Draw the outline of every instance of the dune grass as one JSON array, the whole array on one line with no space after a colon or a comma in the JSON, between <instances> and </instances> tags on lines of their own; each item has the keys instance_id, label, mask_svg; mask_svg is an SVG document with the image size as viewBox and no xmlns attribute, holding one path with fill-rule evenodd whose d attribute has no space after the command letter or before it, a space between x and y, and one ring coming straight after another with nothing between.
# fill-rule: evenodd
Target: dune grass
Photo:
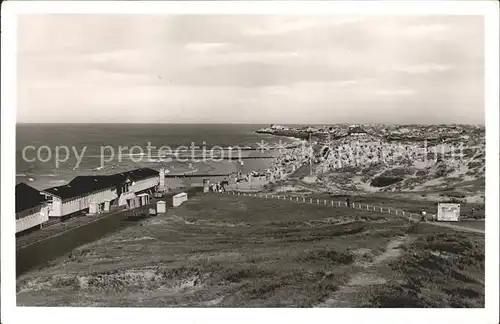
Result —
<instances>
[{"instance_id":1,"label":"dune grass","mask_svg":"<svg viewBox=\"0 0 500 324\"><path fill-rule=\"evenodd\" d=\"M365 306L376 307L413 307L420 308L425 307L480 308L484 307L484 236L473 234L465 234L451 231L439 232L424 224L419 224L411 227L408 232L416 238L413 243L405 247L403 256L391 264L392 271L404 279L399 283L390 283L386 285L374 286L365 291Z\"/></svg>"},{"instance_id":2,"label":"dune grass","mask_svg":"<svg viewBox=\"0 0 500 324\"><path fill-rule=\"evenodd\" d=\"M373 212L334 207L302 204L289 201L207 194L195 197L179 208L170 208L167 214L144 220L119 232L75 250L69 255L52 262L45 268L31 272L18 278L17 305L42 306L120 306L155 307L191 306L202 307L311 307L323 302L347 283L354 274L365 271L361 263L372 260L384 252L389 242L404 235L420 237L405 252L401 264L393 269L403 277L424 278L413 283L412 290L424 284L428 255L422 253L430 246L436 249L447 249L468 256L470 261L480 262L474 254L469 255L467 251L482 248L475 240L469 239L469 243L457 244L452 241L443 241L434 228L408 229L410 225L404 221ZM406 289L389 280L384 291L367 291L354 298L366 296L365 301L372 306L388 305L383 298L385 292ZM447 296L457 296L462 304L472 305L464 294L469 293L455 286L437 282L435 290ZM443 266L435 270L436 277L442 271L441 277L458 274Z\"/></svg>"}]
</instances>

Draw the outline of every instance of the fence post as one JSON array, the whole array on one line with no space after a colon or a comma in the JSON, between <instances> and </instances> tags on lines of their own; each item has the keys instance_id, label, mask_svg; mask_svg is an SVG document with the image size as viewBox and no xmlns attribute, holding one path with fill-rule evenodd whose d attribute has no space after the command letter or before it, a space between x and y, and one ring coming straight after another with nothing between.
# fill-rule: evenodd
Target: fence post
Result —
<instances>
[{"instance_id":1,"label":"fence post","mask_svg":"<svg viewBox=\"0 0 500 324\"><path fill-rule=\"evenodd\" d=\"M333 199L331 202L332 207L334 204Z\"/></svg>"},{"instance_id":2,"label":"fence post","mask_svg":"<svg viewBox=\"0 0 500 324\"><path fill-rule=\"evenodd\" d=\"M312 198L310 198L310 203L312 203Z\"/></svg>"},{"instance_id":3,"label":"fence post","mask_svg":"<svg viewBox=\"0 0 500 324\"><path fill-rule=\"evenodd\" d=\"M303 197L303 201L305 204L305 197Z\"/></svg>"}]
</instances>

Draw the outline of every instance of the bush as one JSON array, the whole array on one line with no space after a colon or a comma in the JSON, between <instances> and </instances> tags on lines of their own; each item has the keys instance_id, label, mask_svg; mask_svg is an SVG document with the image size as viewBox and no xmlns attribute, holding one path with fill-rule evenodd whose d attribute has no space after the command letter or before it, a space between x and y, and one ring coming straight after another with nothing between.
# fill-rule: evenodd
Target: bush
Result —
<instances>
[{"instance_id":1,"label":"bush","mask_svg":"<svg viewBox=\"0 0 500 324\"><path fill-rule=\"evenodd\" d=\"M298 260L303 262L320 261L325 261L332 264L346 265L351 264L354 260L354 256L349 252L338 252L334 250L320 250L318 251L310 251L305 253L305 255L298 256Z\"/></svg>"},{"instance_id":2,"label":"bush","mask_svg":"<svg viewBox=\"0 0 500 324\"><path fill-rule=\"evenodd\" d=\"M410 174L411 172L404 168L393 168L395 169L387 170L380 176L389 177L403 177L406 175Z\"/></svg>"},{"instance_id":3,"label":"bush","mask_svg":"<svg viewBox=\"0 0 500 324\"><path fill-rule=\"evenodd\" d=\"M484 164L478 161L472 161L468 163L468 167L472 169L473 168L480 167Z\"/></svg>"},{"instance_id":4,"label":"bush","mask_svg":"<svg viewBox=\"0 0 500 324\"><path fill-rule=\"evenodd\" d=\"M399 177L392 177L380 176L375 178L374 178L371 183L371 186L374 187L385 187L394 184L403 180L403 178Z\"/></svg>"},{"instance_id":5,"label":"bush","mask_svg":"<svg viewBox=\"0 0 500 324\"><path fill-rule=\"evenodd\" d=\"M422 170L418 170L420 171L417 171L415 175L420 177L422 176L426 176L427 174L427 172Z\"/></svg>"}]
</instances>

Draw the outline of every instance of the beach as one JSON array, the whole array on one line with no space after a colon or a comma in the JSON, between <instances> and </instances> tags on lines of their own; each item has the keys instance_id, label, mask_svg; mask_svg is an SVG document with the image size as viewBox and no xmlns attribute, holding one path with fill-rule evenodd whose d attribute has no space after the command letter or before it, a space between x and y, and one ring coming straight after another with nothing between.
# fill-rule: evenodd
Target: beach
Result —
<instances>
[{"instance_id":1,"label":"beach","mask_svg":"<svg viewBox=\"0 0 500 324\"><path fill-rule=\"evenodd\" d=\"M16 183L25 182L39 190L66 184L75 177L81 175L107 175L145 167L156 169L165 168L168 175L201 174L225 174L241 172L247 174L253 171L262 172L273 164L273 157L280 156L278 151L256 150L261 142L273 145L280 143L292 144L297 143L297 139L277 137L253 132L262 125L251 125L211 124L207 125L187 124L160 125L108 124L22 124L17 126L16 169ZM55 156L57 151L65 153L62 147L68 147L70 154L66 160L56 165ZM158 149L165 145L173 152L169 155L165 155ZM229 155L228 147L233 147L231 156L236 160L219 159L220 155L226 159ZM205 153L199 147L204 144L207 146ZM42 145L50 149L41 150ZM199 146L192 150L190 145ZM148 151L148 144L154 148ZM128 148L119 153L120 148ZM40 157L35 155L40 149ZM237 160L241 156L243 164ZM61 161L66 158L60 156Z\"/></svg>"}]
</instances>

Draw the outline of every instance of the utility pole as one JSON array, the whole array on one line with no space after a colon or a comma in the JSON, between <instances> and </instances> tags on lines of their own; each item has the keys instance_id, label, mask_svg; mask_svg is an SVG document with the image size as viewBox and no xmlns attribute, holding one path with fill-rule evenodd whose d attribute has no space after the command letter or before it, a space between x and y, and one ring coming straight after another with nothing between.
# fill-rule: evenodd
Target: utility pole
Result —
<instances>
[{"instance_id":1,"label":"utility pole","mask_svg":"<svg viewBox=\"0 0 500 324\"><path fill-rule=\"evenodd\" d=\"M309 142L311 150L310 154L309 163L310 175L312 178L312 156L314 152L314 150L312 148L312 139L311 135L313 134L309 133Z\"/></svg>"}]
</instances>

